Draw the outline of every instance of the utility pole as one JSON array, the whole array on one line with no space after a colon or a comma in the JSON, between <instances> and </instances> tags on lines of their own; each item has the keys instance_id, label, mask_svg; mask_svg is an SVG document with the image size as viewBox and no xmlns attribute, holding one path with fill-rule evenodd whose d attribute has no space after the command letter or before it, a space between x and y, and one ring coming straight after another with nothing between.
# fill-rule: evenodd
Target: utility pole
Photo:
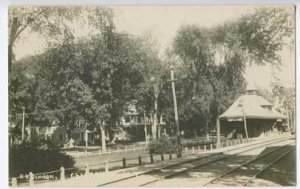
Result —
<instances>
[{"instance_id":1,"label":"utility pole","mask_svg":"<svg viewBox=\"0 0 300 189\"><path fill-rule=\"evenodd\" d=\"M175 88L173 68L171 66L171 71L170 69L171 75L172 92L173 95L174 109L175 124L176 130L176 141L178 149L177 150L177 158L183 157L182 156L182 152L180 138L180 131L178 119L177 106L177 102L176 97Z\"/></svg>"},{"instance_id":2,"label":"utility pole","mask_svg":"<svg viewBox=\"0 0 300 189\"><path fill-rule=\"evenodd\" d=\"M23 111L23 115L22 124L22 140L26 139L25 138L25 107L22 107Z\"/></svg>"}]
</instances>

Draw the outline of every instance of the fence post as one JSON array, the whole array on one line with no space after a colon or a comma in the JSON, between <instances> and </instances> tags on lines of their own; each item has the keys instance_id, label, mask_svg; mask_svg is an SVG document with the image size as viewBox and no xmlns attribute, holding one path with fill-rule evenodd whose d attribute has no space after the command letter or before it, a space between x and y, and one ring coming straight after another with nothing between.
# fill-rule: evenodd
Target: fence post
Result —
<instances>
[{"instance_id":1,"label":"fence post","mask_svg":"<svg viewBox=\"0 0 300 189\"><path fill-rule=\"evenodd\" d=\"M31 171L29 174L29 186L33 186L34 184L34 175Z\"/></svg>"},{"instance_id":2,"label":"fence post","mask_svg":"<svg viewBox=\"0 0 300 189\"><path fill-rule=\"evenodd\" d=\"M61 167L60 170L60 180L65 180L65 171L64 167Z\"/></svg>"},{"instance_id":3,"label":"fence post","mask_svg":"<svg viewBox=\"0 0 300 189\"><path fill-rule=\"evenodd\" d=\"M210 145L210 150L214 149L213 148L212 142Z\"/></svg>"},{"instance_id":4,"label":"fence post","mask_svg":"<svg viewBox=\"0 0 300 189\"><path fill-rule=\"evenodd\" d=\"M228 147L228 140L226 140L226 147Z\"/></svg>"},{"instance_id":5,"label":"fence post","mask_svg":"<svg viewBox=\"0 0 300 189\"><path fill-rule=\"evenodd\" d=\"M188 153L188 147L185 147L185 151L187 155Z\"/></svg>"},{"instance_id":6,"label":"fence post","mask_svg":"<svg viewBox=\"0 0 300 189\"><path fill-rule=\"evenodd\" d=\"M13 176L11 183L12 181L12 187L17 187L17 179L14 177Z\"/></svg>"},{"instance_id":7,"label":"fence post","mask_svg":"<svg viewBox=\"0 0 300 189\"><path fill-rule=\"evenodd\" d=\"M142 150L142 144L140 144L139 148L140 146L140 150Z\"/></svg>"},{"instance_id":8,"label":"fence post","mask_svg":"<svg viewBox=\"0 0 300 189\"><path fill-rule=\"evenodd\" d=\"M161 161L164 161L164 156L162 152L161 155Z\"/></svg>"},{"instance_id":9,"label":"fence post","mask_svg":"<svg viewBox=\"0 0 300 189\"><path fill-rule=\"evenodd\" d=\"M126 168L126 158L123 158L122 160L123 164L123 168Z\"/></svg>"},{"instance_id":10,"label":"fence post","mask_svg":"<svg viewBox=\"0 0 300 189\"><path fill-rule=\"evenodd\" d=\"M109 172L109 164L107 160L105 160L105 172Z\"/></svg>"},{"instance_id":11,"label":"fence post","mask_svg":"<svg viewBox=\"0 0 300 189\"><path fill-rule=\"evenodd\" d=\"M169 159L172 160L172 153L169 153Z\"/></svg>"},{"instance_id":12,"label":"fence post","mask_svg":"<svg viewBox=\"0 0 300 189\"><path fill-rule=\"evenodd\" d=\"M142 165L142 160L141 156L138 156L138 159L139 165Z\"/></svg>"},{"instance_id":13,"label":"fence post","mask_svg":"<svg viewBox=\"0 0 300 189\"><path fill-rule=\"evenodd\" d=\"M85 174L89 174L89 164L86 164L85 169Z\"/></svg>"},{"instance_id":14,"label":"fence post","mask_svg":"<svg viewBox=\"0 0 300 189\"><path fill-rule=\"evenodd\" d=\"M193 145L192 149L192 153L195 153L195 149Z\"/></svg>"},{"instance_id":15,"label":"fence post","mask_svg":"<svg viewBox=\"0 0 300 189\"><path fill-rule=\"evenodd\" d=\"M204 151L206 151L206 145L204 145Z\"/></svg>"},{"instance_id":16,"label":"fence post","mask_svg":"<svg viewBox=\"0 0 300 189\"><path fill-rule=\"evenodd\" d=\"M153 155L150 151L150 162L153 163L154 162L153 157Z\"/></svg>"}]
</instances>

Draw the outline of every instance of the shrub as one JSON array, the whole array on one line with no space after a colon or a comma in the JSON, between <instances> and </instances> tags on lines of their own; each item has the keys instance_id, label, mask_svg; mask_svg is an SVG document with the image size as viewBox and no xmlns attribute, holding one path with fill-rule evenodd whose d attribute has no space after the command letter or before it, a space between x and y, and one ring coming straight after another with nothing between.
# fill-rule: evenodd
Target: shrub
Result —
<instances>
[{"instance_id":1,"label":"shrub","mask_svg":"<svg viewBox=\"0 0 300 189\"><path fill-rule=\"evenodd\" d=\"M35 173L44 172L55 170L59 170L61 166L68 168L73 167L75 162L74 162L73 158L67 155L60 153L58 149L52 148L46 147L48 148L42 148L39 146L33 145L27 142L25 142L20 145L16 145L12 146L9 150L9 177L17 177L21 174L27 174L31 172Z\"/></svg>"},{"instance_id":2,"label":"shrub","mask_svg":"<svg viewBox=\"0 0 300 189\"><path fill-rule=\"evenodd\" d=\"M167 136L162 136L162 137L156 140L152 140L149 145L149 149L151 153L155 153L159 154L164 153L175 153L176 151L176 140Z\"/></svg>"}]
</instances>

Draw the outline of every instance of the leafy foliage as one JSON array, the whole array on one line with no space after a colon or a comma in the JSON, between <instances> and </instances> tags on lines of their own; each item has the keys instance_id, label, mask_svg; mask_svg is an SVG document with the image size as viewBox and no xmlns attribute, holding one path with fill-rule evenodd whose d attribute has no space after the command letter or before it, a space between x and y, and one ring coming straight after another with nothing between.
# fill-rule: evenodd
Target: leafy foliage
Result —
<instances>
[{"instance_id":1,"label":"leafy foliage","mask_svg":"<svg viewBox=\"0 0 300 189\"><path fill-rule=\"evenodd\" d=\"M285 44L283 39L291 38L293 31L293 18L290 12L285 9L277 8L261 8L250 14L244 15L235 21L227 22L222 25L211 28L203 28L193 25L182 26L179 30L174 40L172 52L174 56L178 57L180 62L177 68L178 78L182 77L186 79L180 79L176 82L178 91L177 95L179 107L178 109L179 113L180 123L184 130L194 130L199 133L208 132L213 130L217 116L221 114L245 89L245 80L243 76L247 61L258 64L265 64L267 63L276 65L280 64L278 53ZM173 119L171 110L168 116L168 120Z\"/></svg>"},{"instance_id":2,"label":"leafy foliage","mask_svg":"<svg viewBox=\"0 0 300 189\"><path fill-rule=\"evenodd\" d=\"M119 124L119 118L126 112L127 102L137 98L140 111L144 111L149 115L153 115L154 121L156 116L164 114L170 130L174 130L173 104L169 74L170 65L174 65L175 74L178 79L175 83L180 123L183 129L191 129L200 132L207 132L214 129L216 117L220 114L244 91L245 83L243 75L246 64L249 60L258 64L263 64L267 63L278 64L278 53L284 44L283 39L290 37L293 32L292 28L293 19L290 13L278 8L259 9L251 14L245 15L235 21L211 28L203 28L193 25L182 26L178 31L171 49L164 60L160 57L154 42L149 38L138 38L129 34L116 32L113 20L113 13L111 9L100 7L74 8L35 7L31 8L19 7L9 9L10 52L15 41L26 27L33 32L38 32L47 36L57 36L58 40L54 42L48 37L49 45L45 52L39 55L21 60L12 64L9 76L9 105L10 121L16 123L18 132L20 126L22 107L26 107L26 123L34 125L48 125L52 119L59 119L61 125L71 130L75 127L84 126L92 130L105 126L111 135ZM77 40L67 24L66 20L71 21L77 16L81 17L75 20L90 28L93 34Z\"/></svg>"},{"instance_id":3,"label":"leafy foliage","mask_svg":"<svg viewBox=\"0 0 300 189\"><path fill-rule=\"evenodd\" d=\"M184 73L180 70L185 70L184 75L188 75L187 78L179 80L176 87L179 88L178 98L180 122L184 130L194 130L198 133L207 133L213 129L217 116L223 112L243 90L245 82L243 76L245 65L244 60L238 52L232 54L231 52L226 55L222 64L217 64L214 56L215 50L214 35L215 30L210 30L191 25L187 26L183 26L178 32L173 44L173 53L178 56L182 62L182 64L178 69L178 73Z\"/></svg>"},{"instance_id":4,"label":"leafy foliage","mask_svg":"<svg viewBox=\"0 0 300 189\"><path fill-rule=\"evenodd\" d=\"M283 8L258 8L253 13L242 16L236 21L225 23L224 25L215 27L214 30L213 40L215 44L221 46L224 51L238 52L251 62L257 64L270 64L277 65L281 63L278 53L281 51L283 46L288 45L284 42L293 43L293 38L294 18L291 10Z\"/></svg>"},{"instance_id":5,"label":"leafy foliage","mask_svg":"<svg viewBox=\"0 0 300 189\"><path fill-rule=\"evenodd\" d=\"M174 138L166 137L168 136L163 136L159 138L159 139L151 141L149 145L149 150L153 153L162 154L171 153L175 153L176 151L176 140Z\"/></svg>"},{"instance_id":6,"label":"leafy foliage","mask_svg":"<svg viewBox=\"0 0 300 189\"><path fill-rule=\"evenodd\" d=\"M29 69L20 69L14 66L11 75L12 83L10 88L11 96L11 103L10 114L12 114L11 120L16 120L20 121L16 124L20 127L21 116L16 119L15 112L22 113L22 106L26 106L26 112L32 112L26 116L26 123L31 123L34 125L45 125L49 124L51 120L56 119L60 120L60 125L67 127L69 131L75 127L84 126L91 130L99 129L99 126L110 126L106 128L111 136L120 119L126 110L126 104L131 100L138 98L141 84L146 80L147 66L149 67L157 59L156 54L149 54L147 42L142 39L123 33L115 33L111 15L105 8L105 14L98 18L89 18L92 23L100 22L95 25L98 34L83 38L76 42L72 33L68 30L64 30L62 43L52 45L42 54L35 56L31 63L34 71L32 79L35 82L28 81L29 86L36 83L34 90L28 89L17 88L19 82L24 88L24 75L28 74ZM21 90L28 98L23 98L15 97ZM23 60L19 60L20 64L26 64ZM32 104L32 108L28 107L26 103ZM27 94L34 91L35 95ZM32 122L28 120L32 118Z\"/></svg>"},{"instance_id":7,"label":"leafy foliage","mask_svg":"<svg viewBox=\"0 0 300 189\"><path fill-rule=\"evenodd\" d=\"M19 145L13 145L9 150L9 177L17 177L21 174L27 174L30 172L37 173L58 170L63 166L65 168L70 168L74 166L74 161L71 156L65 155L60 153L58 149L51 148L43 149L39 148L43 142L34 140L31 142L24 142Z\"/></svg>"}]
</instances>

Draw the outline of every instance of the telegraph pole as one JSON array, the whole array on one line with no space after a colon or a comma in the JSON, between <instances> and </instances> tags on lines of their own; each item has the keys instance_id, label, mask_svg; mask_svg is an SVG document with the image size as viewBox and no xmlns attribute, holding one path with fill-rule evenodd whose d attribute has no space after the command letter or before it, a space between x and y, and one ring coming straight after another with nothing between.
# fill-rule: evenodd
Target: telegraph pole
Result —
<instances>
[{"instance_id":1,"label":"telegraph pole","mask_svg":"<svg viewBox=\"0 0 300 189\"><path fill-rule=\"evenodd\" d=\"M177 152L177 158L183 157L182 156L182 152L180 138L180 132L178 118L177 107L177 103L175 89L174 76L173 69L172 67L170 71L171 73L171 78L172 90L174 106L174 113L175 121L176 133L176 137L177 149L178 147Z\"/></svg>"},{"instance_id":2,"label":"telegraph pole","mask_svg":"<svg viewBox=\"0 0 300 189\"><path fill-rule=\"evenodd\" d=\"M23 115L22 124L22 140L24 140L25 136L25 107L22 107L23 111Z\"/></svg>"}]
</instances>

